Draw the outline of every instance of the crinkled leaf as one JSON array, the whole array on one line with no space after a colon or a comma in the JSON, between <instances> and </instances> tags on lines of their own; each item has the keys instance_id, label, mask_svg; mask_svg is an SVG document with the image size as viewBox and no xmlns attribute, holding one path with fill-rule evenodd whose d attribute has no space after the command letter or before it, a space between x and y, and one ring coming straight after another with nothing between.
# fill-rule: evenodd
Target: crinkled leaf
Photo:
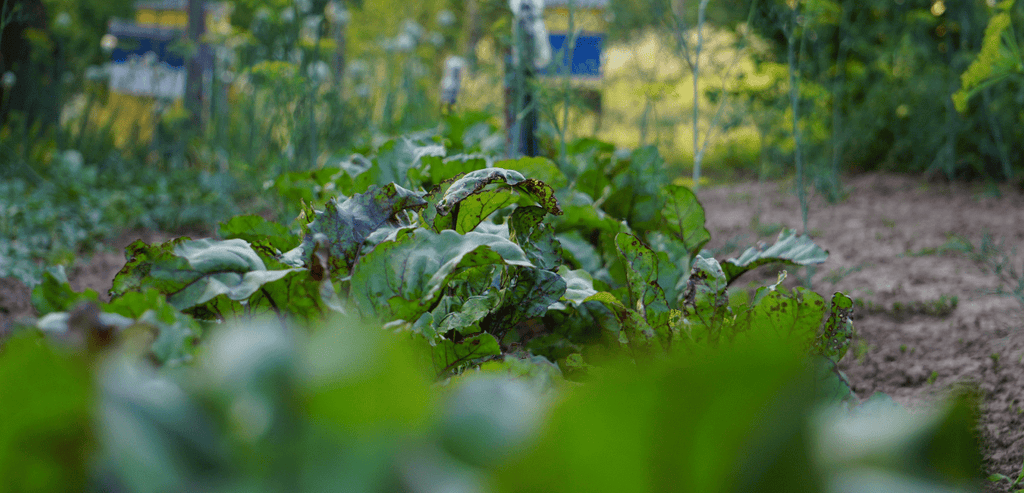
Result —
<instances>
[{"instance_id":1,"label":"crinkled leaf","mask_svg":"<svg viewBox=\"0 0 1024 493\"><path fill-rule=\"evenodd\" d=\"M98 292L88 289L81 293L73 291L69 283L63 265L59 265L45 269L43 273L41 283L35 286L31 292L31 303L39 314L68 311L80 302L85 301L98 301Z\"/></svg>"},{"instance_id":2,"label":"crinkled leaf","mask_svg":"<svg viewBox=\"0 0 1024 493\"><path fill-rule=\"evenodd\" d=\"M515 268L514 273L510 278L509 283L502 291L502 305L483 324L489 331L499 334L504 334L507 330L520 323L544 315L552 305L558 301L564 294L566 290L566 284L562 277L551 271L529 267Z\"/></svg>"},{"instance_id":3,"label":"crinkled leaf","mask_svg":"<svg viewBox=\"0 0 1024 493\"><path fill-rule=\"evenodd\" d=\"M658 283L658 263L656 254L634 236L626 233L619 233L615 238L616 249L625 268L629 298L629 306L631 314L627 322L647 339L651 339L657 334L664 340L669 340L670 330L669 323L670 311L663 292ZM638 323L641 319L644 323Z\"/></svg>"},{"instance_id":4,"label":"crinkled leaf","mask_svg":"<svg viewBox=\"0 0 1024 493\"><path fill-rule=\"evenodd\" d=\"M427 203L419 193L408 190L392 183L382 187L372 186L366 193L358 194L340 203L333 200L328 202L323 212L317 212L314 219L309 225L301 246L306 263L310 263L314 250L326 246L329 259L329 268L332 274L347 273L359 254L365 240L375 231L394 219L397 214L404 210L424 207ZM317 246L318 235L323 235L326 239L326 245Z\"/></svg>"},{"instance_id":5,"label":"crinkled leaf","mask_svg":"<svg viewBox=\"0 0 1024 493\"><path fill-rule=\"evenodd\" d=\"M500 297L496 291L491 291L484 295L473 296L466 300L458 310L447 313L440 321L437 327L437 333L442 334L452 330L465 334L471 334L480 331L479 324L490 312L497 308L500 302Z\"/></svg>"},{"instance_id":6,"label":"crinkled leaf","mask_svg":"<svg viewBox=\"0 0 1024 493\"><path fill-rule=\"evenodd\" d=\"M666 200L662 214L666 225L662 229L669 232L683 244L683 248L689 252L691 258L696 257L704 246L710 239L710 234L705 227L705 214L704 209L693 192L689 188L676 185L668 185L665 189Z\"/></svg>"},{"instance_id":7,"label":"crinkled leaf","mask_svg":"<svg viewBox=\"0 0 1024 493\"><path fill-rule=\"evenodd\" d=\"M740 257L726 260L721 264L729 283L733 282L742 274L759 266L770 263L779 263L804 266L823 263L828 258L828 252L817 245L807 235L797 235L794 229L781 231L774 245L765 248L755 247L748 248Z\"/></svg>"},{"instance_id":8,"label":"crinkled leaf","mask_svg":"<svg viewBox=\"0 0 1024 493\"><path fill-rule=\"evenodd\" d=\"M551 228L542 222L547 213L543 208L532 206L518 207L513 213L508 223L510 240L518 244L524 251L528 259L538 268L550 270L557 268L561 262L561 247Z\"/></svg>"},{"instance_id":9,"label":"crinkled leaf","mask_svg":"<svg viewBox=\"0 0 1024 493\"><path fill-rule=\"evenodd\" d=\"M201 239L177 241L153 247L134 244L136 254L117 277L125 277L121 287L131 286L135 292L152 287L168 296L168 302L177 309L184 310L204 303L222 294L231 300L238 301L248 298L266 284L280 279L298 269L267 270L262 260L245 241L240 239L222 240ZM115 277L115 288L119 285Z\"/></svg>"},{"instance_id":10,"label":"crinkled leaf","mask_svg":"<svg viewBox=\"0 0 1024 493\"><path fill-rule=\"evenodd\" d=\"M529 197L551 214L562 214L552 188L539 180L526 178L517 171L498 168L489 168L471 172L463 176L450 185L436 205L437 217L434 223L435 229L454 229L461 233L470 231L494 211L511 203L521 196Z\"/></svg>"},{"instance_id":11,"label":"crinkled leaf","mask_svg":"<svg viewBox=\"0 0 1024 493\"><path fill-rule=\"evenodd\" d=\"M351 282L353 299L361 313L375 315L385 320L415 320L432 306L453 276L463 269L493 264L532 266L519 246L500 236L473 232L462 235L450 230L437 233L427 230L417 230L413 233L401 235L397 240L381 243L354 266Z\"/></svg>"},{"instance_id":12,"label":"crinkled leaf","mask_svg":"<svg viewBox=\"0 0 1024 493\"><path fill-rule=\"evenodd\" d=\"M285 226L265 219L257 215L236 216L225 222L220 223L218 234L225 239L241 239L251 244L262 240L282 253L288 251L299 245L301 240Z\"/></svg>"},{"instance_id":13,"label":"crinkled leaf","mask_svg":"<svg viewBox=\"0 0 1024 493\"><path fill-rule=\"evenodd\" d=\"M853 300L842 292L836 292L833 296L829 308L829 315L816 343L817 352L837 363L845 356L854 332L851 316L853 311Z\"/></svg>"},{"instance_id":14,"label":"crinkled leaf","mask_svg":"<svg viewBox=\"0 0 1024 493\"><path fill-rule=\"evenodd\" d=\"M187 261L192 270L202 273L232 272L243 273L267 269L264 263L246 241L237 239L219 241L208 239L195 240L183 242L173 248L174 255Z\"/></svg>"},{"instance_id":15,"label":"crinkled leaf","mask_svg":"<svg viewBox=\"0 0 1024 493\"><path fill-rule=\"evenodd\" d=\"M283 274L278 278L271 280L261 285L244 299L235 298L229 293L222 293L194 306L184 309L189 314L204 320L224 320L240 316L253 316L266 314L278 316L287 316L308 321L317 320L332 311L344 311L335 298L336 294L329 278L318 280L312 277L306 269L297 268L270 272Z\"/></svg>"}]
</instances>

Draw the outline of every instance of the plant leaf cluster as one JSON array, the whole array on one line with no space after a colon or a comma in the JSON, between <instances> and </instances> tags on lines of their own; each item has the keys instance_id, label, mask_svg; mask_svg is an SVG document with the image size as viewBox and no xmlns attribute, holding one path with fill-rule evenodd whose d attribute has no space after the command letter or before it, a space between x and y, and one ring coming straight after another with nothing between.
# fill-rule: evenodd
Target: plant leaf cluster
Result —
<instances>
[{"instance_id":1,"label":"plant leaf cluster","mask_svg":"<svg viewBox=\"0 0 1024 493\"><path fill-rule=\"evenodd\" d=\"M873 407L859 405L839 367L853 334L851 298L836 292L830 302L810 289L784 287L785 275L750 295L728 287L743 274L764 264L808 265L823 262L827 254L807 237L783 230L777 241L720 261L703 250L710 238L698 198L686 187L647 185L669 182L653 148L620 154L596 141L574 143L577 159L561 167L545 159L495 160L445 153L442 143L403 138L380 147L391 158L365 157L374 167L318 169L306 177L334 195L320 202L301 200L301 212L290 226L243 215L220 224L219 239L178 238L161 244L132 243L106 303L94 292L75 293L59 268L48 271L31 296L42 317L0 343L0 391L33 407L51 403L61 420L41 423L16 415L9 434L0 434L0 465L29 439L41 444L12 463L51 468L53 481L79 491L87 484L117 491L278 489L315 490L340 482L353 491L390 491L443 483L467 491L675 490L698 484L701 491L845 491L860 483L967 491L978 467L975 446L968 398L921 421L873 397ZM18 385L26 371L58 383L41 391ZM884 458L890 447L923 460L919 469ZM354 189L365 172L394 181ZM33 480L26 471L4 470L14 486ZM616 457L614 469L593 462L594 456Z\"/></svg>"}]
</instances>

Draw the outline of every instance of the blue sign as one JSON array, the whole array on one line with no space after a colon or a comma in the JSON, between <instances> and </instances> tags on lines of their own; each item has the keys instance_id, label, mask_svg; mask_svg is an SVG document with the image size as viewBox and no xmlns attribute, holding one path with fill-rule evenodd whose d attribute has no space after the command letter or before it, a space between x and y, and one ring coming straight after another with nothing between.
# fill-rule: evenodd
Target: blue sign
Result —
<instances>
[{"instance_id":1,"label":"blue sign","mask_svg":"<svg viewBox=\"0 0 1024 493\"><path fill-rule=\"evenodd\" d=\"M605 34L586 33L576 36L575 45L571 51L572 58L570 63L570 50L563 50L566 44L567 35L563 33L551 33L549 37L552 53L554 60L549 66L540 72L544 75L565 75L567 71L572 77L587 78L601 78L601 51ZM561 59L559 64L559 53Z\"/></svg>"}]
</instances>

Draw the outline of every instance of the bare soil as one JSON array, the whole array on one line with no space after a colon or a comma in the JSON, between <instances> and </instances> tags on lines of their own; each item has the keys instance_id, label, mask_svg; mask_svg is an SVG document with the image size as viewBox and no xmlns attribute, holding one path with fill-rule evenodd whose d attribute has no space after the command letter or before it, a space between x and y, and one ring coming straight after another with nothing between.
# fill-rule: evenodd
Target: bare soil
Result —
<instances>
[{"instance_id":1,"label":"bare soil","mask_svg":"<svg viewBox=\"0 0 1024 493\"><path fill-rule=\"evenodd\" d=\"M1003 249L1019 272L1024 263L1012 250L1024 240L1024 195L1004 187L996 197L988 187L959 183L925 183L919 178L874 173L845 180L847 198L834 205L814 196L810 201L807 230L818 244L830 251L829 260L810 275L810 287L825 295L840 290L863 302L855 316L856 339L842 366L861 399L882 391L913 411L940 401L944 393L961 384L975 386L984 396L979 428L988 474L1001 473L1014 478L1020 473L1024 443L1024 308L1012 297L990 294L1001 282L965 254L951 249L951 238L958 235L978 246L986 233L1004 242ZM772 242L779 226L802 230L800 207L792 182L735 185L701 190L698 195L705 208L712 239L710 246L730 258L757 241ZM761 285L776 278L778 268L751 274L753 282ZM807 271L790 269L788 281L806 283ZM1007 482L990 485L990 491L1010 491ZM954 310L950 299L958 299Z\"/></svg>"},{"instance_id":2,"label":"bare soil","mask_svg":"<svg viewBox=\"0 0 1024 493\"><path fill-rule=\"evenodd\" d=\"M861 399L883 391L910 409L921 409L939 401L948 390L960 384L973 385L983 393L983 406L979 428L988 473L1000 473L1013 477L1020 473L1024 447L1024 308L1014 299L988 293L1001 282L961 252L949 251L951 237L960 236L978 245L984 233L1004 241L1007 254L1024 240L1024 195L1004 187L998 197L982 186L959 183L924 183L918 178L874 173L845 180L847 198L833 205L817 197L811 197L807 232L831 254L827 262L810 273L810 287L825 295L840 290L864 302L855 315L857 338L842 365ZM780 227L801 228L800 206L791 182L741 184L703 189L698 194L707 212L707 224L713 238L709 246L721 258L732 256L758 241L772 242ZM136 239L164 241L174 235L137 231L127 232L67 274L74 290L94 289L105 299L113 278L124 263L123 248ZM0 331L14 318L33 315L28 288L12 278L0 279ZM765 267L740 281L751 287L775 280L778 269ZM806 271L789 269L788 284L807 283ZM1009 491L1008 484L990 484L990 491ZM1022 256L1013 255L1013 266L1024 267ZM955 310L949 301L956 296Z\"/></svg>"}]
</instances>

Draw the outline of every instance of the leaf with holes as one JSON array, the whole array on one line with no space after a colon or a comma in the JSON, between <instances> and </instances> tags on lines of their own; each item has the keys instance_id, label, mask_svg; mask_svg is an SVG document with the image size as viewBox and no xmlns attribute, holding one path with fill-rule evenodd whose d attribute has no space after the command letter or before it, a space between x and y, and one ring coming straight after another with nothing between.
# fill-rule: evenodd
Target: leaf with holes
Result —
<instances>
[{"instance_id":1,"label":"leaf with holes","mask_svg":"<svg viewBox=\"0 0 1024 493\"><path fill-rule=\"evenodd\" d=\"M808 349L812 348L817 339L825 309L824 298L810 290L799 287L789 291L780 286L766 295L751 311L749 321L749 328L743 331L742 335L754 340L775 339L788 339Z\"/></svg>"},{"instance_id":2,"label":"leaf with holes","mask_svg":"<svg viewBox=\"0 0 1024 493\"><path fill-rule=\"evenodd\" d=\"M467 173L449 186L436 206L437 216L434 221L435 230L452 229L460 233L472 231L475 227L493 212L516 201L522 196L528 197L549 213L558 215L562 213L552 188L539 180L525 178L522 174L517 171L495 168L488 168Z\"/></svg>"},{"instance_id":3,"label":"leaf with holes","mask_svg":"<svg viewBox=\"0 0 1024 493\"><path fill-rule=\"evenodd\" d=\"M816 342L816 352L828 358L837 363L845 356L854 332L851 316L853 311L853 300L842 292L837 292L833 295L828 312L828 317Z\"/></svg>"}]
</instances>

